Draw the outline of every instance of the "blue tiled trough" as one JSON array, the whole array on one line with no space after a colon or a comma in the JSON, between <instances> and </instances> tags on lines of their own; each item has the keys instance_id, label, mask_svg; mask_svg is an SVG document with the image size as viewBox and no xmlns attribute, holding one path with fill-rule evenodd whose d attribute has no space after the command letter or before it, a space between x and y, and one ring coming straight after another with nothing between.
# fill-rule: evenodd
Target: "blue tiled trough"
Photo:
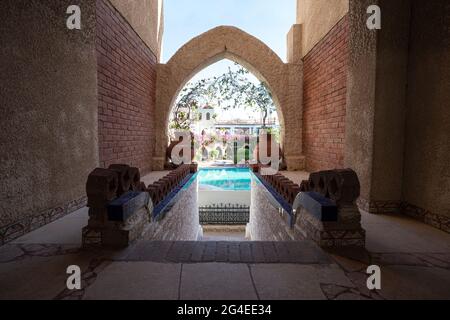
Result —
<instances>
[{"instance_id":1,"label":"blue tiled trough","mask_svg":"<svg viewBox=\"0 0 450 320\"><path fill-rule=\"evenodd\" d=\"M334 222L338 221L338 209L335 203L331 200L327 198L316 192L301 192L297 197L292 208L296 209L301 206L316 218L320 221L325 222Z\"/></svg>"},{"instance_id":2,"label":"blue tiled trough","mask_svg":"<svg viewBox=\"0 0 450 320\"><path fill-rule=\"evenodd\" d=\"M114 200L108 204L107 208L108 220L116 222L124 222L128 220L132 216L142 208L148 206L150 199L150 195L146 192L127 192L120 197Z\"/></svg>"},{"instance_id":3,"label":"blue tiled trough","mask_svg":"<svg viewBox=\"0 0 450 320\"><path fill-rule=\"evenodd\" d=\"M157 220L163 218L165 213L170 210L174 203L174 201L179 194L182 189L183 189L190 184L197 175L198 174L189 174L182 182L163 199L153 210L153 218Z\"/></svg>"}]
</instances>

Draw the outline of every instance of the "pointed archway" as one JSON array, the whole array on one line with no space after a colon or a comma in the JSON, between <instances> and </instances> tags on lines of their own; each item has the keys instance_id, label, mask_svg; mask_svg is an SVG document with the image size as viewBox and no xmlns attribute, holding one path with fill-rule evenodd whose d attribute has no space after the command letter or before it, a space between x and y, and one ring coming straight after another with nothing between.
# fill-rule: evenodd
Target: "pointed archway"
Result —
<instances>
[{"instance_id":1,"label":"pointed archway","mask_svg":"<svg viewBox=\"0 0 450 320\"><path fill-rule=\"evenodd\" d=\"M157 71L157 91L156 104L153 164L154 170L163 170L167 145L167 125L173 105L179 93L185 85L196 73L214 63L223 59L227 59L237 62L246 68L262 81L266 83L272 94L278 113L282 130L281 138L285 159L290 170L304 169L304 159L302 155L302 88L301 65L297 64L284 63L277 54L260 40L237 28L228 26L220 26L192 39L177 51L175 55L165 64L159 64Z\"/></svg>"}]
</instances>

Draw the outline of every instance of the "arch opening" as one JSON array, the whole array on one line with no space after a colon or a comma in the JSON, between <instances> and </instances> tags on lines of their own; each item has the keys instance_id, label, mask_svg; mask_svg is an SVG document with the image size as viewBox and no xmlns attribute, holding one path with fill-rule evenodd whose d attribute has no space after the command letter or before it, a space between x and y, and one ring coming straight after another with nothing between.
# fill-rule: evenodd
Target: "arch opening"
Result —
<instances>
[{"instance_id":1,"label":"arch opening","mask_svg":"<svg viewBox=\"0 0 450 320\"><path fill-rule=\"evenodd\" d=\"M269 81L251 64L229 52L224 52L206 61L205 61L191 72L178 87L170 101L170 106L166 112L166 120L167 122L179 97L183 89L191 82L196 81L198 75L202 74L203 71L221 62L228 61L243 67L253 76L253 79L265 84L270 92L271 93L271 97L275 106L280 125L282 127L284 127L284 115L279 96Z\"/></svg>"},{"instance_id":2,"label":"arch opening","mask_svg":"<svg viewBox=\"0 0 450 320\"><path fill-rule=\"evenodd\" d=\"M155 122L156 138L154 152L154 162L155 170L163 168L168 140L168 125L172 109L181 91L184 87L197 73L219 61L227 59L239 64L251 72L256 78L265 83L271 94L276 108L281 130L280 135L280 142L283 147L283 153L285 157L301 156L301 95L294 94L301 91L300 66L283 63L276 53L258 39L235 27L222 26L213 29L193 39L179 49L177 53L165 64L158 65L156 111L159 119Z\"/></svg>"},{"instance_id":3,"label":"arch opening","mask_svg":"<svg viewBox=\"0 0 450 320\"><path fill-rule=\"evenodd\" d=\"M168 121L168 136L171 146L177 142L176 133L180 131L189 131L195 139L196 146L195 161L202 162L209 160L234 160L229 151L229 142L237 140L242 142L238 152L243 153L245 162L250 160L249 151L253 156L256 143L249 143L250 139L256 140L262 129L267 130L274 136L277 142L281 142L281 124L279 120L280 109L276 106L272 93L265 82L261 81L258 77L239 64L228 59L224 59L202 70L187 82L174 101ZM209 157L205 157L205 149L208 150Z\"/></svg>"}]
</instances>

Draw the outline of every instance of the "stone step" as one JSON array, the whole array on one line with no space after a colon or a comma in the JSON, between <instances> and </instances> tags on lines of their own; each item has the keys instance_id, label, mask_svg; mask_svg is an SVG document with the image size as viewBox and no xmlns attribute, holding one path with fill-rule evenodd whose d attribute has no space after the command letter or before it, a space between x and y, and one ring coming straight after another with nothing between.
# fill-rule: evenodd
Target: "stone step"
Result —
<instances>
[{"instance_id":1,"label":"stone step","mask_svg":"<svg viewBox=\"0 0 450 320\"><path fill-rule=\"evenodd\" d=\"M129 248L122 254L113 260L126 261L145 261L165 263L204 263L217 262L257 264L264 263L312 264L328 264L332 263L328 255L312 241L305 240L303 241L281 242L218 242L212 241L186 242L142 241Z\"/></svg>"}]
</instances>

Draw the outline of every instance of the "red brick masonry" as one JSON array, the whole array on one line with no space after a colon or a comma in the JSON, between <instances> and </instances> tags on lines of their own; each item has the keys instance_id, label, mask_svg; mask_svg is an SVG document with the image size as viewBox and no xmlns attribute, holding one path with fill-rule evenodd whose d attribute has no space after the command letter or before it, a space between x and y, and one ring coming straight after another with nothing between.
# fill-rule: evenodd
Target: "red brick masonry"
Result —
<instances>
[{"instance_id":1,"label":"red brick masonry","mask_svg":"<svg viewBox=\"0 0 450 320\"><path fill-rule=\"evenodd\" d=\"M304 58L304 107L303 148L306 159L307 171L316 171L328 169L342 168L344 164L344 150L347 80L347 62L349 54L348 37L349 31L348 14L336 24L333 28Z\"/></svg>"},{"instance_id":2,"label":"red brick masonry","mask_svg":"<svg viewBox=\"0 0 450 320\"><path fill-rule=\"evenodd\" d=\"M156 89L156 67L157 59L155 55L116 9L106 0L98 0L96 16L97 20L96 43L98 70L98 85L99 109L98 113L99 135L99 146L100 166L107 167L113 163L125 163L139 168L142 174L149 172L151 168L153 141L152 142Z\"/></svg>"}]
</instances>

